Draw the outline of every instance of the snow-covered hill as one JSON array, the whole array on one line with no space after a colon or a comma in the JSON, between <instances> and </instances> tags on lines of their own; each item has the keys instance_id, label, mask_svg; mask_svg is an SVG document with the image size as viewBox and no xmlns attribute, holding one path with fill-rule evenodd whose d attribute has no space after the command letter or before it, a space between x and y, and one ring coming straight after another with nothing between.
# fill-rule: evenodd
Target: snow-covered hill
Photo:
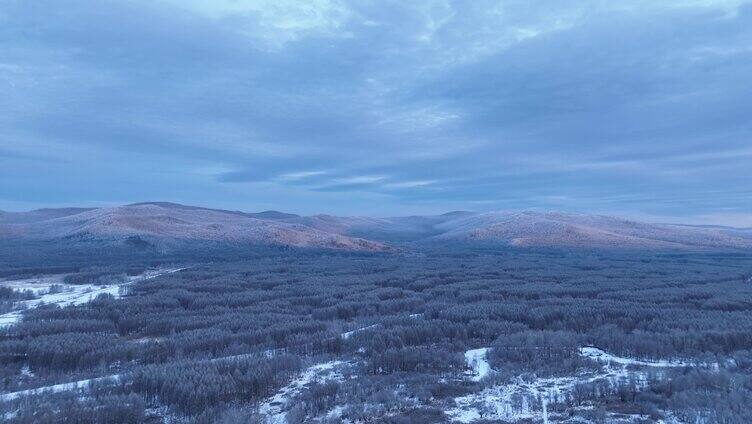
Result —
<instances>
[{"instance_id":1,"label":"snow-covered hill","mask_svg":"<svg viewBox=\"0 0 752 424\"><path fill-rule=\"evenodd\" d=\"M128 240L147 243L164 243L184 241L207 241L225 243L248 243L252 244L376 251L387 249L380 243L319 230L299 224L282 222L277 215L270 219L262 219L240 212L217 210L162 203L144 203L117 207L85 210L75 213L46 216L35 211L24 214L14 214L13 219L0 218L0 236L48 240L96 240L109 241Z\"/></svg>"},{"instance_id":2,"label":"snow-covered hill","mask_svg":"<svg viewBox=\"0 0 752 424\"><path fill-rule=\"evenodd\" d=\"M610 216L535 211L479 213L460 211L437 215L380 218L374 217L343 217L328 215L302 216L274 211L255 213L211 209L160 202L135 204L117 207L88 209L83 208L50 209L19 213L0 213L0 238L24 238L48 240L129 240L135 243L155 244L191 240L214 242L374 251L388 250L387 245L399 243L434 243L447 245L480 243L501 246L518 246L645 249L752 249L752 234L749 230L723 227L644 223Z\"/></svg>"}]
</instances>

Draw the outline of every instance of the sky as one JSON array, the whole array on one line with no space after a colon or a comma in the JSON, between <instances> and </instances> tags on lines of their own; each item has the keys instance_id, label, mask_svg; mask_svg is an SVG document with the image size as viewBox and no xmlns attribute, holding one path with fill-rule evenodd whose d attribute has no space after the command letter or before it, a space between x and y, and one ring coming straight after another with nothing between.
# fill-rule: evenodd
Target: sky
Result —
<instances>
[{"instance_id":1,"label":"sky","mask_svg":"<svg viewBox=\"0 0 752 424\"><path fill-rule=\"evenodd\" d=\"M654 221L752 226L752 3L738 0L500 1L172 0L164 1L6 0L0 2L0 210L13 211L62 206L104 206L155 200L251 211L273 209L306 214L321 213L380 216L438 213L454 210L553 210L620 215Z\"/></svg>"}]
</instances>

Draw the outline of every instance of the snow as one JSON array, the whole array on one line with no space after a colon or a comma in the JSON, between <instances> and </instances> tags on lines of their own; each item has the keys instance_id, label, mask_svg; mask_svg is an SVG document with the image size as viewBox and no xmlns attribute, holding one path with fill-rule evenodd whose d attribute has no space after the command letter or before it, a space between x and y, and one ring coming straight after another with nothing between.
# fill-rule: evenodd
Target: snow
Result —
<instances>
[{"instance_id":1,"label":"snow","mask_svg":"<svg viewBox=\"0 0 752 424\"><path fill-rule=\"evenodd\" d=\"M475 409L469 408L471 409L457 410L458 411L453 410L447 411L448 415L454 419L452 420L464 423L469 423L478 420L482 418L481 414Z\"/></svg>"},{"instance_id":2,"label":"snow","mask_svg":"<svg viewBox=\"0 0 752 424\"><path fill-rule=\"evenodd\" d=\"M579 350L582 356L595 360L603 364L599 371L579 374L575 376L544 378L518 376L507 383L486 388L478 392L455 398L455 406L445 412L452 421L466 423L482 420L496 420L514 422L522 420L534 420L546 422L558 414L547 410L547 405L562 401L567 395L572 393L578 384L601 382L612 387L627 381L634 381L638 389L645 389L648 384L648 369L690 366L687 362L663 360L659 361L645 361L613 355L595 347L584 347ZM475 349L466 352L465 357L473 371L472 381L479 381L487 363L484 359L488 349Z\"/></svg>"},{"instance_id":3,"label":"snow","mask_svg":"<svg viewBox=\"0 0 752 424\"><path fill-rule=\"evenodd\" d=\"M357 333L378 327L381 324L374 324L372 325L371 325L360 328L350 331L342 333L341 336L342 339L347 340L351 337L356 333Z\"/></svg>"},{"instance_id":4,"label":"snow","mask_svg":"<svg viewBox=\"0 0 752 424\"><path fill-rule=\"evenodd\" d=\"M472 375L471 380L477 382L483 379L492 371L487 359L488 348L480 348L466 351L465 355L465 359L468 367L472 369Z\"/></svg>"},{"instance_id":5,"label":"snow","mask_svg":"<svg viewBox=\"0 0 752 424\"><path fill-rule=\"evenodd\" d=\"M264 357L269 358L285 353L287 350L283 348L274 348L272 349L268 349L258 352L247 353L222 357L212 359L211 362L220 361L238 360L253 357L257 357L259 354ZM338 336L345 340L350 339L354 334L380 326L380 324L373 324L342 333Z\"/></svg>"},{"instance_id":6,"label":"snow","mask_svg":"<svg viewBox=\"0 0 752 424\"><path fill-rule=\"evenodd\" d=\"M376 323L378 324L373 324L342 333L341 336L342 339L347 340L357 333L378 327L382 324ZM424 313L416 313L408 315L409 318L416 319L422 317Z\"/></svg>"},{"instance_id":7,"label":"snow","mask_svg":"<svg viewBox=\"0 0 752 424\"><path fill-rule=\"evenodd\" d=\"M46 293L50 285L55 284L62 284L62 280L63 276L59 275L51 276L44 277L15 280L0 281L1 285L20 291L29 290L38 295Z\"/></svg>"},{"instance_id":8,"label":"snow","mask_svg":"<svg viewBox=\"0 0 752 424\"><path fill-rule=\"evenodd\" d=\"M34 377L34 374L30 369L28 365L24 365L21 369L21 375L25 377Z\"/></svg>"},{"instance_id":9,"label":"snow","mask_svg":"<svg viewBox=\"0 0 752 424\"><path fill-rule=\"evenodd\" d=\"M114 374L95 378L60 384L15 392L0 394L0 401L6 401L15 399L22 396L50 392L59 392L73 390L81 390L87 388L92 382L103 383L117 383L122 379L124 374ZM223 362L243 359L250 357L256 357L256 353L233 355L211 359L207 362ZM336 362L322 364L310 368L311 372L320 371L319 367L329 364L337 366L343 363L336 360ZM27 366L21 369L22 375L33 375ZM303 374L303 377L310 380L311 376ZM308 383L306 381L301 387Z\"/></svg>"},{"instance_id":10,"label":"snow","mask_svg":"<svg viewBox=\"0 0 752 424\"><path fill-rule=\"evenodd\" d=\"M131 276L126 283L109 285L93 285L89 284L77 285L64 284L62 275L29 279L0 282L0 284L18 290L32 290L39 296L37 299L15 302L13 311L0 315L0 329L19 322L25 309L35 308L43 304L54 304L61 307L81 305L89 302L101 294L109 294L116 298L120 296L120 288L136 282L148 280L158 276L177 272L186 268L177 268L175 269L151 270L137 276ZM57 293L50 293L50 288L54 285L59 286L63 289Z\"/></svg>"},{"instance_id":11,"label":"snow","mask_svg":"<svg viewBox=\"0 0 752 424\"><path fill-rule=\"evenodd\" d=\"M111 383L117 383L120 379L120 375L117 374L108 376L65 383L20 391L2 394L0 394L0 401L11 401L23 396L34 395L46 393L57 393L65 391L78 390L86 389L93 383L100 383L104 382Z\"/></svg>"},{"instance_id":12,"label":"snow","mask_svg":"<svg viewBox=\"0 0 752 424\"><path fill-rule=\"evenodd\" d=\"M539 397L542 392L553 398L554 394L574 386L577 380L576 378L563 378L537 379L531 382L526 382L523 378L519 377L508 384L493 386L479 392L455 398L455 407L445 412L454 421L468 423L481 419L491 420L514 421L525 419L542 419L542 408Z\"/></svg>"},{"instance_id":13,"label":"snow","mask_svg":"<svg viewBox=\"0 0 752 424\"><path fill-rule=\"evenodd\" d=\"M335 360L314 365L306 369L287 385L279 390L277 393L262 403L259 407L259 413L264 416L267 424L286 424L286 414L285 410L289 400L297 395L302 391L304 387L314 382L323 382L332 380L343 379L339 369L343 366L349 364L346 362Z\"/></svg>"},{"instance_id":14,"label":"snow","mask_svg":"<svg viewBox=\"0 0 752 424\"><path fill-rule=\"evenodd\" d=\"M684 367L691 366L691 364L687 362L675 360L644 361L635 359L616 356L595 347L582 347L580 350L580 354L585 357L601 362L618 364L623 365L628 365L652 367Z\"/></svg>"},{"instance_id":15,"label":"snow","mask_svg":"<svg viewBox=\"0 0 752 424\"><path fill-rule=\"evenodd\" d=\"M283 348L279 348L277 349L270 349L248 353L226 356L209 359L208 362L212 363L223 362L227 362L241 360L249 358L254 358L259 356L259 355L265 358L272 358L287 351Z\"/></svg>"},{"instance_id":16,"label":"snow","mask_svg":"<svg viewBox=\"0 0 752 424\"><path fill-rule=\"evenodd\" d=\"M341 405L337 405L330 411L326 414L326 418L331 420L332 419L340 419L343 413L344 413L345 407Z\"/></svg>"},{"instance_id":17,"label":"snow","mask_svg":"<svg viewBox=\"0 0 752 424\"><path fill-rule=\"evenodd\" d=\"M21 311L15 311L4 314L0 315L0 328L4 328L16 323L16 322L20 321L21 317Z\"/></svg>"},{"instance_id":18,"label":"snow","mask_svg":"<svg viewBox=\"0 0 752 424\"><path fill-rule=\"evenodd\" d=\"M673 412L667 411L669 412L664 412L664 418L657 421L656 424L684 424L680 419L675 416ZM702 418L698 418L695 422L703 422Z\"/></svg>"}]
</instances>

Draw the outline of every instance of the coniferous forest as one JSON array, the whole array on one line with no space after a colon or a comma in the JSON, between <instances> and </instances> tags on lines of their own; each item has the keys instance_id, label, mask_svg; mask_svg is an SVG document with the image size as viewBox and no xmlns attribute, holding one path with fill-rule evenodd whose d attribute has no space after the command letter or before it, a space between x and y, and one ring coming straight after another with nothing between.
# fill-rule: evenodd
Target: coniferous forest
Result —
<instances>
[{"instance_id":1,"label":"coniferous forest","mask_svg":"<svg viewBox=\"0 0 752 424\"><path fill-rule=\"evenodd\" d=\"M120 284L118 292L103 292L85 302L64 306L42 303L24 311L19 321L3 327L0 333L0 397L4 420L11 423L84 422L115 423L162 422L210 423L281 422L372 422L395 423L481 422L703 422L744 423L752 421L752 256L746 254L613 252L542 249L467 249L358 254L327 251L265 250L227 254L224 260L194 252L157 261L114 254L99 262L35 264L33 257L5 264L5 281L40 275L63 275L58 291L76 285ZM44 294L3 288L0 295L5 308L20 299L32 300ZM121 285L133 276L161 268L171 272Z\"/></svg>"}]
</instances>

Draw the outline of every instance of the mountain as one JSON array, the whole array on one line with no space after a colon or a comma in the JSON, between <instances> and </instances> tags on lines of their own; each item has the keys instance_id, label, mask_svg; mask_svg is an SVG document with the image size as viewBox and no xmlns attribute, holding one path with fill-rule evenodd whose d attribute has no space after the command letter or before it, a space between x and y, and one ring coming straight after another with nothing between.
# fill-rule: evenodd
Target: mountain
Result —
<instances>
[{"instance_id":1,"label":"mountain","mask_svg":"<svg viewBox=\"0 0 752 424\"><path fill-rule=\"evenodd\" d=\"M502 243L518 246L549 246L654 249L721 248L744 249L752 248L752 238L726 230L666 224L649 224L609 216L576 214L553 212L493 212L463 217L441 223L437 226L442 232L434 238L442 240L482 241Z\"/></svg>"},{"instance_id":2,"label":"mountain","mask_svg":"<svg viewBox=\"0 0 752 424\"><path fill-rule=\"evenodd\" d=\"M56 208L54 209L39 209L28 212L10 212L0 211L0 224L9 224L30 223L73 215L91 210L93 208Z\"/></svg>"},{"instance_id":3,"label":"mountain","mask_svg":"<svg viewBox=\"0 0 752 424\"><path fill-rule=\"evenodd\" d=\"M61 211L54 213L35 211L15 214L10 219L0 215L0 237L45 240L124 242L136 241L156 245L172 245L183 242L197 241L223 243L342 249L349 250L382 251L388 248L380 243L323 231L297 224L284 222L274 219L260 219L245 213L156 202L135 204L117 207Z\"/></svg>"},{"instance_id":4,"label":"mountain","mask_svg":"<svg viewBox=\"0 0 752 424\"><path fill-rule=\"evenodd\" d=\"M554 212L500 212L478 213L458 211L439 215L383 218L353 217L340 217L325 215L297 218L291 221L329 232L387 242L414 242L425 244L479 243L503 246L574 247L591 248L670 249L752 249L752 234L749 230L726 227L695 227L672 224L651 224L602 215L591 215Z\"/></svg>"},{"instance_id":5,"label":"mountain","mask_svg":"<svg viewBox=\"0 0 752 424\"><path fill-rule=\"evenodd\" d=\"M453 212L448 214L438 215L379 218L365 217L342 217L327 215L318 215L307 217L299 217L285 221L303 225L329 232L350 236L389 242L416 242L440 234L441 230L436 226L449 220L476 214L469 212Z\"/></svg>"},{"instance_id":6,"label":"mountain","mask_svg":"<svg viewBox=\"0 0 752 424\"><path fill-rule=\"evenodd\" d=\"M0 239L60 240L69 243L92 241L131 244L135 246L170 246L191 242L325 248L365 251L383 251L394 245L406 243L415 246L430 244L449 246L465 244L501 246L588 248L661 249L752 249L752 230L724 227L645 223L608 216L550 212L497 212L481 213L458 211L435 215L380 218L368 217L341 217L329 215L302 216L276 211L253 213L223 210L161 202L151 202L104 208L82 208L42 209L30 212L0 213Z\"/></svg>"},{"instance_id":7,"label":"mountain","mask_svg":"<svg viewBox=\"0 0 752 424\"><path fill-rule=\"evenodd\" d=\"M270 210L256 213L250 213L239 211L233 211L185 205L168 202L142 202L140 203L135 203L127 206L156 206L173 210L200 211L211 211L259 219L272 219L276 220L289 219L293 219L299 217L299 215Z\"/></svg>"},{"instance_id":8,"label":"mountain","mask_svg":"<svg viewBox=\"0 0 752 424\"><path fill-rule=\"evenodd\" d=\"M279 211L270 210L256 213L249 213L245 215L259 219L282 220L287 220L291 219L300 218L299 215L281 212Z\"/></svg>"}]
</instances>

